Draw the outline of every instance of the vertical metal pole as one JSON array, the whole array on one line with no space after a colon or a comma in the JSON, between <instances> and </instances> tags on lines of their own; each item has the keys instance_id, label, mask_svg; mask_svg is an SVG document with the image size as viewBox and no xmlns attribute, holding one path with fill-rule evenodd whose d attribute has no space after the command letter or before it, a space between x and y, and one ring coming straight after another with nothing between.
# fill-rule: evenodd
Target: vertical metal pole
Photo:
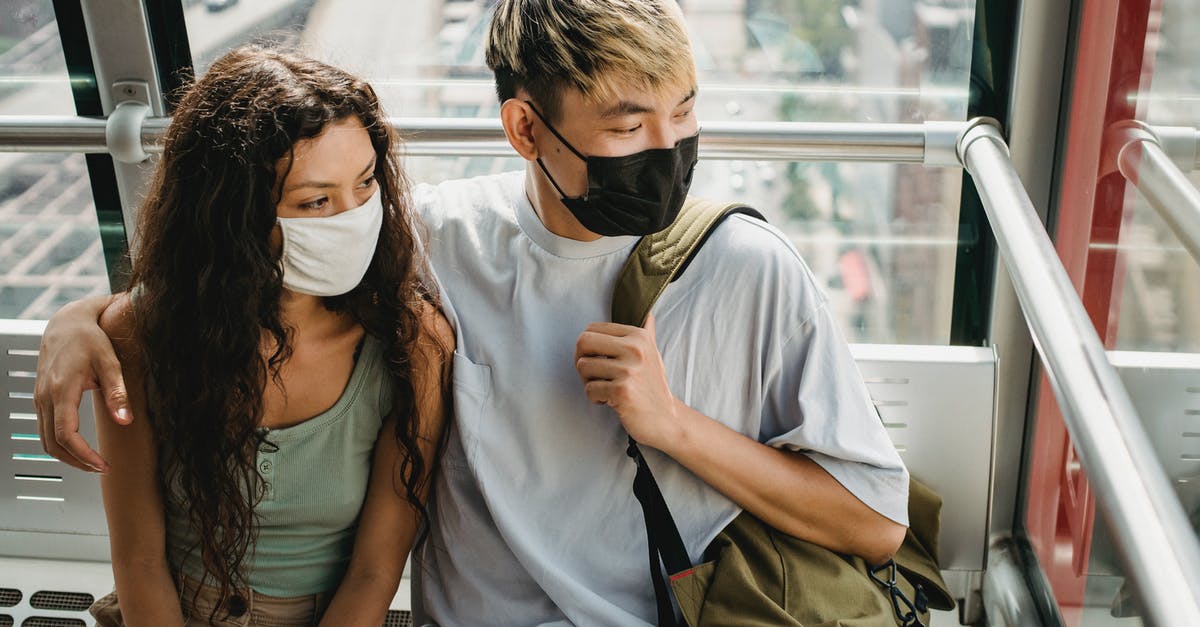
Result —
<instances>
[{"instance_id":1,"label":"vertical metal pole","mask_svg":"<svg viewBox=\"0 0 1200 627\"><path fill-rule=\"evenodd\" d=\"M1016 291L1060 406L1065 422L1107 520L1127 571L1139 590L1142 609L1153 625L1200 626L1200 543L1168 481L1129 398L1069 278L1008 157L1003 139L995 126L979 120L960 140L960 157L976 182L1002 257L1013 278Z\"/></svg>"},{"instance_id":2,"label":"vertical metal pole","mask_svg":"<svg viewBox=\"0 0 1200 627\"><path fill-rule=\"evenodd\" d=\"M165 105L158 78L145 7L142 0L81 0L104 115L111 116L126 102L147 107L146 115L156 117L165 116ZM128 242L131 252L137 248L136 210L153 169L153 162L149 160L133 163L114 160Z\"/></svg>"}]
</instances>

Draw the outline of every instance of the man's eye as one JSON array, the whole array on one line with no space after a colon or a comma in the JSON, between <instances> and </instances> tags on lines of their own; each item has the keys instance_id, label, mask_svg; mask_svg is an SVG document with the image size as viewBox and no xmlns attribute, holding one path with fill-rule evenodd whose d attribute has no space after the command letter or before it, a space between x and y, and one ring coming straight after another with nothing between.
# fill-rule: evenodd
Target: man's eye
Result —
<instances>
[{"instance_id":1,"label":"man's eye","mask_svg":"<svg viewBox=\"0 0 1200 627\"><path fill-rule=\"evenodd\" d=\"M619 129L615 129L614 132L618 134L625 135L630 135L634 133L643 126L639 124L629 128Z\"/></svg>"}]
</instances>

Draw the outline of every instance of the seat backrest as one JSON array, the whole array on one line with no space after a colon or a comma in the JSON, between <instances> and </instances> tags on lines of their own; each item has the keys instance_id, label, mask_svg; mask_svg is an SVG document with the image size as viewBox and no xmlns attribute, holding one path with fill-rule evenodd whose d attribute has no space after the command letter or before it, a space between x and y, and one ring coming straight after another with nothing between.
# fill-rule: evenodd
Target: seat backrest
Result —
<instances>
[{"instance_id":1,"label":"seat backrest","mask_svg":"<svg viewBox=\"0 0 1200 627\"><path fill-rule=\"evenodd\" d=\"M5 431L0 437L0 557L23 557L101 561L109 560L108 539L97 475L78 471L44 454L38 435L32 399L38 347L45 322L0 320L0 417L4 422ZM96 442L91 395L86 393L81 411L80 431L89 442Z\"/></svg>"},{"instance_id":2,"label":"seat backrest","mask_svg":"<svg viewBox=\"0 0 1200 627\"><path fill-rule=\"evenodd\" d=\"M891 439L912 475L939 493L943 499L940 541L940 562L943 570L980 571L985 568L988 539L993 465L996 359L993 349L976 347L880 345L873 344L850 347Z\"/></svg>"},{"instance_id":3,"label":"seat backrest","mask_svg":"<svg viewBox=\"0 0 1200 627\"><path fill-rule=\"evenodd\" d=\"M45 455L37 438L32 396L37 353L44 322L0 320L0 415L8 431L0 446L0 570L13 576L0 578L0 623L35 616L92 624L85 606L112 588L107 535L97 476L75 470ZM995 357L990 349L959 347L853 345L852 351L888 432L912 474L942 494L941 562L946 571L979 571L985 566L992 467ZM96 442L91 394L83 398L81 433L90 442ZM388 618L402 624L409 606L407 581L397 593Z\"/></svg>"},{"instance_id":4,"label":"seat backrest","mask_svg":"<svg viewBox=\"0 0 1200 627\"><path fill-rule=\"evenodd\" d=\"M992 468L995 356L990 349L970 347L855 345L851 348L889 434L913 475L943 496L941 551L943 569L952 570L983 570L985 562ZM0 320L0 391L0 414L9 430L1 445L0 475L0 556L104 561L108 559L107 536L97 476L75 470L45 455L37 438L32 398L36 353L44 322ZM95 442L91 395L85 395L80 431L89 442Z\"/></svg>"},{"instance_id":5,"label":"seat backrest","mask_svg":"<svg viewBox=\"0 0 1200 627\"><path fill-rule=\"evenodd\" d=\"M1108 358L1120 376L1152 445L1186 513L1195 524L1200 523L1200 354L1126 351L1109 351ZM1089 575L1124 576L1124 570L1107 526L1098 523L1093 530L1093 539L1088 562Z\"/></svg>"}]
</instances>

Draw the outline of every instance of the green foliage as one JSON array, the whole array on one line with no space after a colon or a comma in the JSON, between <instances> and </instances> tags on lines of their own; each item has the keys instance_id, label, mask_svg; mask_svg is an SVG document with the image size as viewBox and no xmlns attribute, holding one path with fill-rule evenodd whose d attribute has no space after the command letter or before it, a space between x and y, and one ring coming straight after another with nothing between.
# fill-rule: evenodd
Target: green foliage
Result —
<instances>
[{"instance_id":1,"label":"green foliage","mask_svg":"<svg viewBox=\"0 0 1200 627\"><path fill-rule=\"evenodd\" d=\"M841 13L844 4L843 0L759 0L750 4L755 7L751 13L774 15L791 26L791 34L800 40L808 43L817 53L825 67L825 73L839 74L841 51L854 42L854 33L846 24Z\"/></svg>"},{"instance_id":2,"label":"green foliage","mask_svg":"<svg viewBox=\"0 0 1200 627\"><path fill-rule=\"evenodd\" d=\"M789 162L787 168L785 180L789 186L789 191L782 203L782 207L789 220L800 221L809 221L819 216L819 210L810 195L807 174L808 164L797 162Z\"/></svg>"}]
</instances>

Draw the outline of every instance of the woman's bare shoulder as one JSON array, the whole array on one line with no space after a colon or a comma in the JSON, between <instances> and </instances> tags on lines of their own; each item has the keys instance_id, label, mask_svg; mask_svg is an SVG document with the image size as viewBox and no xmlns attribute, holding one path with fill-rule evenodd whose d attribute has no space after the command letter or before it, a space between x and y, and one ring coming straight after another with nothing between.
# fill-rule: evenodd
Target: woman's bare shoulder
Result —
<instances>
[{"instance_id":1,"label":"woman's bare shoulder","mask_svg":"<svg viewBox=\"0 0 1200 627\"><path fill-rule=\"evenodd\" d=\"M420 336L418 342L422 344L431 342L442 350L447 356L455 350L456 339L454 331L446 317L439 307L429 301L423 300L418 314L420 322Z\"/></svg>"},{"instance_id":2,"label":"woman's bare shoulder","mask_svg":"<svg viewBox=\"0 0 1200 627\"><path fill-rule=\"evenodd\" d=\"M127 292L117 296L103 312L99 319L99 326L108 336L120 360L124 363L137 356L132 300Z\"/></svg>"}]
</instances>

